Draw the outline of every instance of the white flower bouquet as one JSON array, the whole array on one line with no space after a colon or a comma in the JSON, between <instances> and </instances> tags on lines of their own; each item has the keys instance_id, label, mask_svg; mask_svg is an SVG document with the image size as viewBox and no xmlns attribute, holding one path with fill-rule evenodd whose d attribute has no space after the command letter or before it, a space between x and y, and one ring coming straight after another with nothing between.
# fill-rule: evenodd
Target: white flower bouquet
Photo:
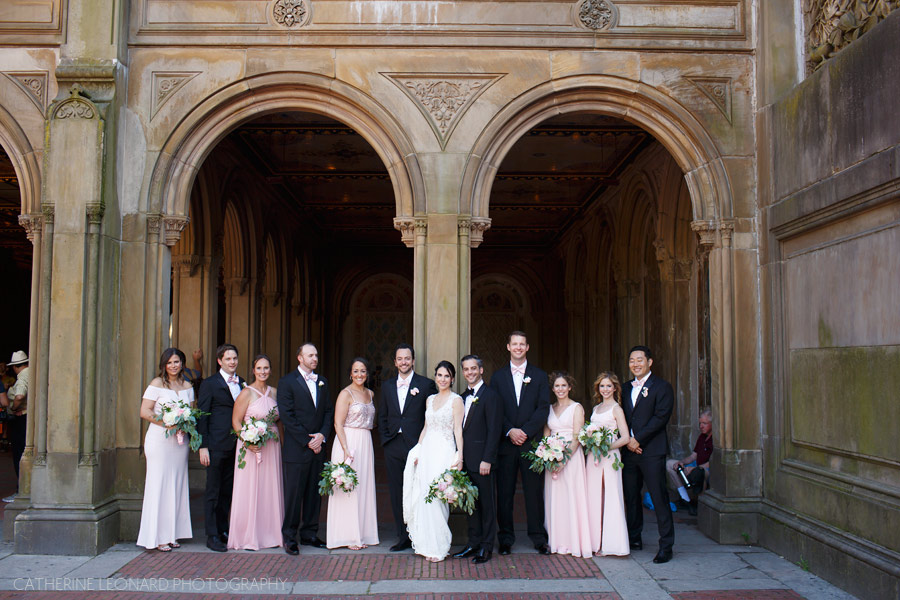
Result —
<instances>
[{"instance_id":1,"label":"white flower bouquet","mask_svg":"<svg viewBox=\"0 0 900 600\"><path fill-rule=\"evenodd\" d=\"M335 463L330 461L325 463L323 470L321 472L321 478L318 486L319 494L323 496L328 495L333 495L335 488L345 492L352 492L358 484L358 476L355 470L346 463Z\"/></svg>"}]
</instances>

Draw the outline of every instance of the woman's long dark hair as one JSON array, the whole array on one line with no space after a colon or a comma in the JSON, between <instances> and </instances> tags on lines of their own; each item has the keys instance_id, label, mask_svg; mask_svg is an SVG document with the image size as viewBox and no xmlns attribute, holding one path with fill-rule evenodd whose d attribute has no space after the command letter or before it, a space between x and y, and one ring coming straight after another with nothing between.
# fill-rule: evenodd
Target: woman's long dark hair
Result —
<instances>
[{"instance_id":1,"label":"woman's long dark hair","mask_svg":"<svg viewBox=\"0 0 900 600\"><path fill-rule=\"evenodd\" d=\"M177 380L181 383L185 383L184 373L186 358L184 353L178 348L171 347L164 350L161 355L159 365L159 371L157 376L162 380L163 384L166 388L169 388L169 382L168 373L166 369L167 364L173 355L177 355L180 359L181 363L181 369L177 376Z\"/></svg>"},{"instance_id":2,"label":"woman's long dark hair","mask_svg":"<svg viewBox=\"0 0 900 600\"><path fill-rule=\"evenodd\" d=\"M451 386L455 378L456 373L454 365L450 362L446 360L442 360L436 365L435 370L435 376L438 370L442 367L448 370L451 376Z\"/></svg>"},{"instance_id":3,"label":"woman's long dark hair","mask_svg":"<svg viewBox=\"0 0 900 600\"><path fill-rule=\"evenodd\" d=\"M561 378L566 382L570 389L570 395L572 390L574 390L577 381L567 372L559 369L558 371L554 371L550 374L549 379L551 390L551 398L552 400L551 404L557 404L559 399L556 396L552 389L557 379Z\"/></svg>"}]
</instances>

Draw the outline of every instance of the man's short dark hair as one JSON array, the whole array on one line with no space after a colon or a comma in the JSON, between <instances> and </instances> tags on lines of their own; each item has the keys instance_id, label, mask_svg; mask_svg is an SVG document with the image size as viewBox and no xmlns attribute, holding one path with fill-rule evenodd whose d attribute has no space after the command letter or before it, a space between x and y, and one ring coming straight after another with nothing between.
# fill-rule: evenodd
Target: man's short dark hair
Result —
<instances>
[{"instance_id":1,"label":"man's short dark hair","mask_svg":"<svg viewBox=\"0 0 900 600\"><path fill-rule=\"evenodd\" d=\"M647 359L652 359L652 353L649 347L644 345L637 345L632 347L629 351L628 356L630 357L633 352L639 351L643 352Z\"/></svg>"},{"instance_id":2,"label":"man's short dark hair","mask_svg":"<svg viewBox=\"0 0 900 600\"><path fill-rule=\"evenodd\" d=\"M480 368L483 369L483 360L477 355L469 354L462 357L460 361L461 365L467 361L471 360L475 360Z\"/></svg>"},{"instance_id":3,"label":"man's short dark hair","mask_svg":"<svg viewBox=\"0 0 900 600\"><path fill-rule=\"evenodd\" d=\"M216 353L217 359L221 360L226 352L230 350L235 352L236 355L239 355L238 348L234 345L229 343L225 343L218 346Z\"/></svg>"},{"instance_id":4,"label":"man's short dark hair","mask_svg":"<svg viewBox=\"0 0 900 600\"><path fill-rule=\"evenodd\" d=\"M316 348L315 344L310 341L305 341L299 345L296 352L296 356L300 356L302 353L303 348L308 345L314 347L312 348Z\"/></svg>"},{"instance_id":5,"label":"man's short dark hair","mask_svg":"<svg viewBox=\"0 0 900 600\"><path fill-rule=\"evenodd\" d=\"M410 344L404 342L397 345L394 350L393 355L393 359L396 360L397 354L399 350L407 349L410 351L412 360L415 360L415 352L413 348Z\"/></svg>"},{"instance_id":6,"label":"man's short dark hair","mask_svg":"<svg viewBox=\"0 0 900 600\"><path fill-rule=\"evenodd\" d=\"M525 338L527 344L527 335L525 332L518 330L514 330L509 334L508 339L508 343L511 343L512 337L517 336L519 336Z\"/></svg>"}]
</instances>

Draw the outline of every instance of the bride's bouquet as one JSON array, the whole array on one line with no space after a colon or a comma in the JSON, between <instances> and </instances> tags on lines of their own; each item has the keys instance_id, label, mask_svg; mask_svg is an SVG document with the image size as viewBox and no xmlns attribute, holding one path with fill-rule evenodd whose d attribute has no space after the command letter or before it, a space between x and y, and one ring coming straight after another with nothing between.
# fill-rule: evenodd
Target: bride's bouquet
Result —
<instances>
[{"instance_id":1,"label":"bride's bouquet","mask_svg":"<svg viewBox=\"0 0 900 600\"><path fill-rule=\"evenodd\" d=\"M330 461L325 463L323 470L321 472L321 478L318 486L319 494L323 496L333 494L335 489L348 493L353 491L358 483L358 477L356 471L346 463L335 463Z\"/></svg>"},{"instance_id":2,"label":"bride's bouquet","mask_svg":"<svg viewBox=\"0 0 900 600\"><path fill-rule=\"evenodd\" d=\"M198 420L205 413L196 408L191 407L190 403L179 397L163 399L160 404L160 412L163 423L168 427L175 427L166 430L165 438L175 433L178 444L183 445L185 441L185 435L189 436L191 450L196 452L200 446L202 438L196 428Z\"/></svg>"},{"instance_id":3,"label":"bride's bouquet","mask_svg":"<svg viewBox=\"0 0 900 600\"><path fill-rule=\"evenodd\" d=\"M270 440L279 440L277 430L272 427L278 418L277 408L272 408L264 418L250 418L245 421L242 426L240 432L235 432L243 443L238 454L238 468L243 469L246 465L245 457L247 444L263 447ZM262 458L261 454L257 452L256 457L257 464L261 463Z\"/></svg>"},{"instance_id":4,"label":"bride's bouquet","mask_svg":"<svg viewBox=\"0 0 900 600\"><path fill-rule=\"evenodd\" d=\"M569 447L569 443L561 434L551 434L533 442L533 450L522 452L523 456L531 462L530 469L535 472L540 473L547 471L552 473L555 480L556 473L561 470L568 460L572 452Z\"/></svg>"},{"instance_id":5,"label":"bride's bouquet","mask_svg":"<svg viewBox=\"0 0 900 600\"><path fill-rule=\"evenodd\" d=\"M584 450L585 454L591 453L598 462L603 457L608 457L611 449L611 445L618 439L618 430L602 426L595 423L586 423L579 432L578 439ZM617 455L614 455L613 469L618 470L622 468L623 464Z\"/></svg>"},{"instance_id":6,"label":"bride's bouquet","mask_svg":"<svg viewBox=\"0 0 900 600\"><path fill-rule=\"evenodd\" d=\"M478 490L472 483L469 477L464 473L456 469L447 469L432 482L425 498L426 503L430 503L436 499L447 504L451 507L459 508L471 516L475 506L475 502L478 497Z\"/></svg>"}]
</instances>

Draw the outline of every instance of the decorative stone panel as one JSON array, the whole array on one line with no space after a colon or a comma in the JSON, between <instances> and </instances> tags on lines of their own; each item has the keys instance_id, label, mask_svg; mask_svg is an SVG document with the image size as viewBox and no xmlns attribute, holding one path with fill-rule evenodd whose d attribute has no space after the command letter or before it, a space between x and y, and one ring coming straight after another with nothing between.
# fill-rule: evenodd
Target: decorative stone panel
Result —
<instances>
[{"instance_id":1,"label":"decorative stone panel","mask_svg":"<svg viewBox=\"0 0 900 600\"><path fill-rule=\"evenodd\" d=\"M45 71L39 71L37 72L4 72L3 75L12 81L14 84L25 92L43 114L47 107L48 89L49 72Z\"/></svg>"}]
</instances>

